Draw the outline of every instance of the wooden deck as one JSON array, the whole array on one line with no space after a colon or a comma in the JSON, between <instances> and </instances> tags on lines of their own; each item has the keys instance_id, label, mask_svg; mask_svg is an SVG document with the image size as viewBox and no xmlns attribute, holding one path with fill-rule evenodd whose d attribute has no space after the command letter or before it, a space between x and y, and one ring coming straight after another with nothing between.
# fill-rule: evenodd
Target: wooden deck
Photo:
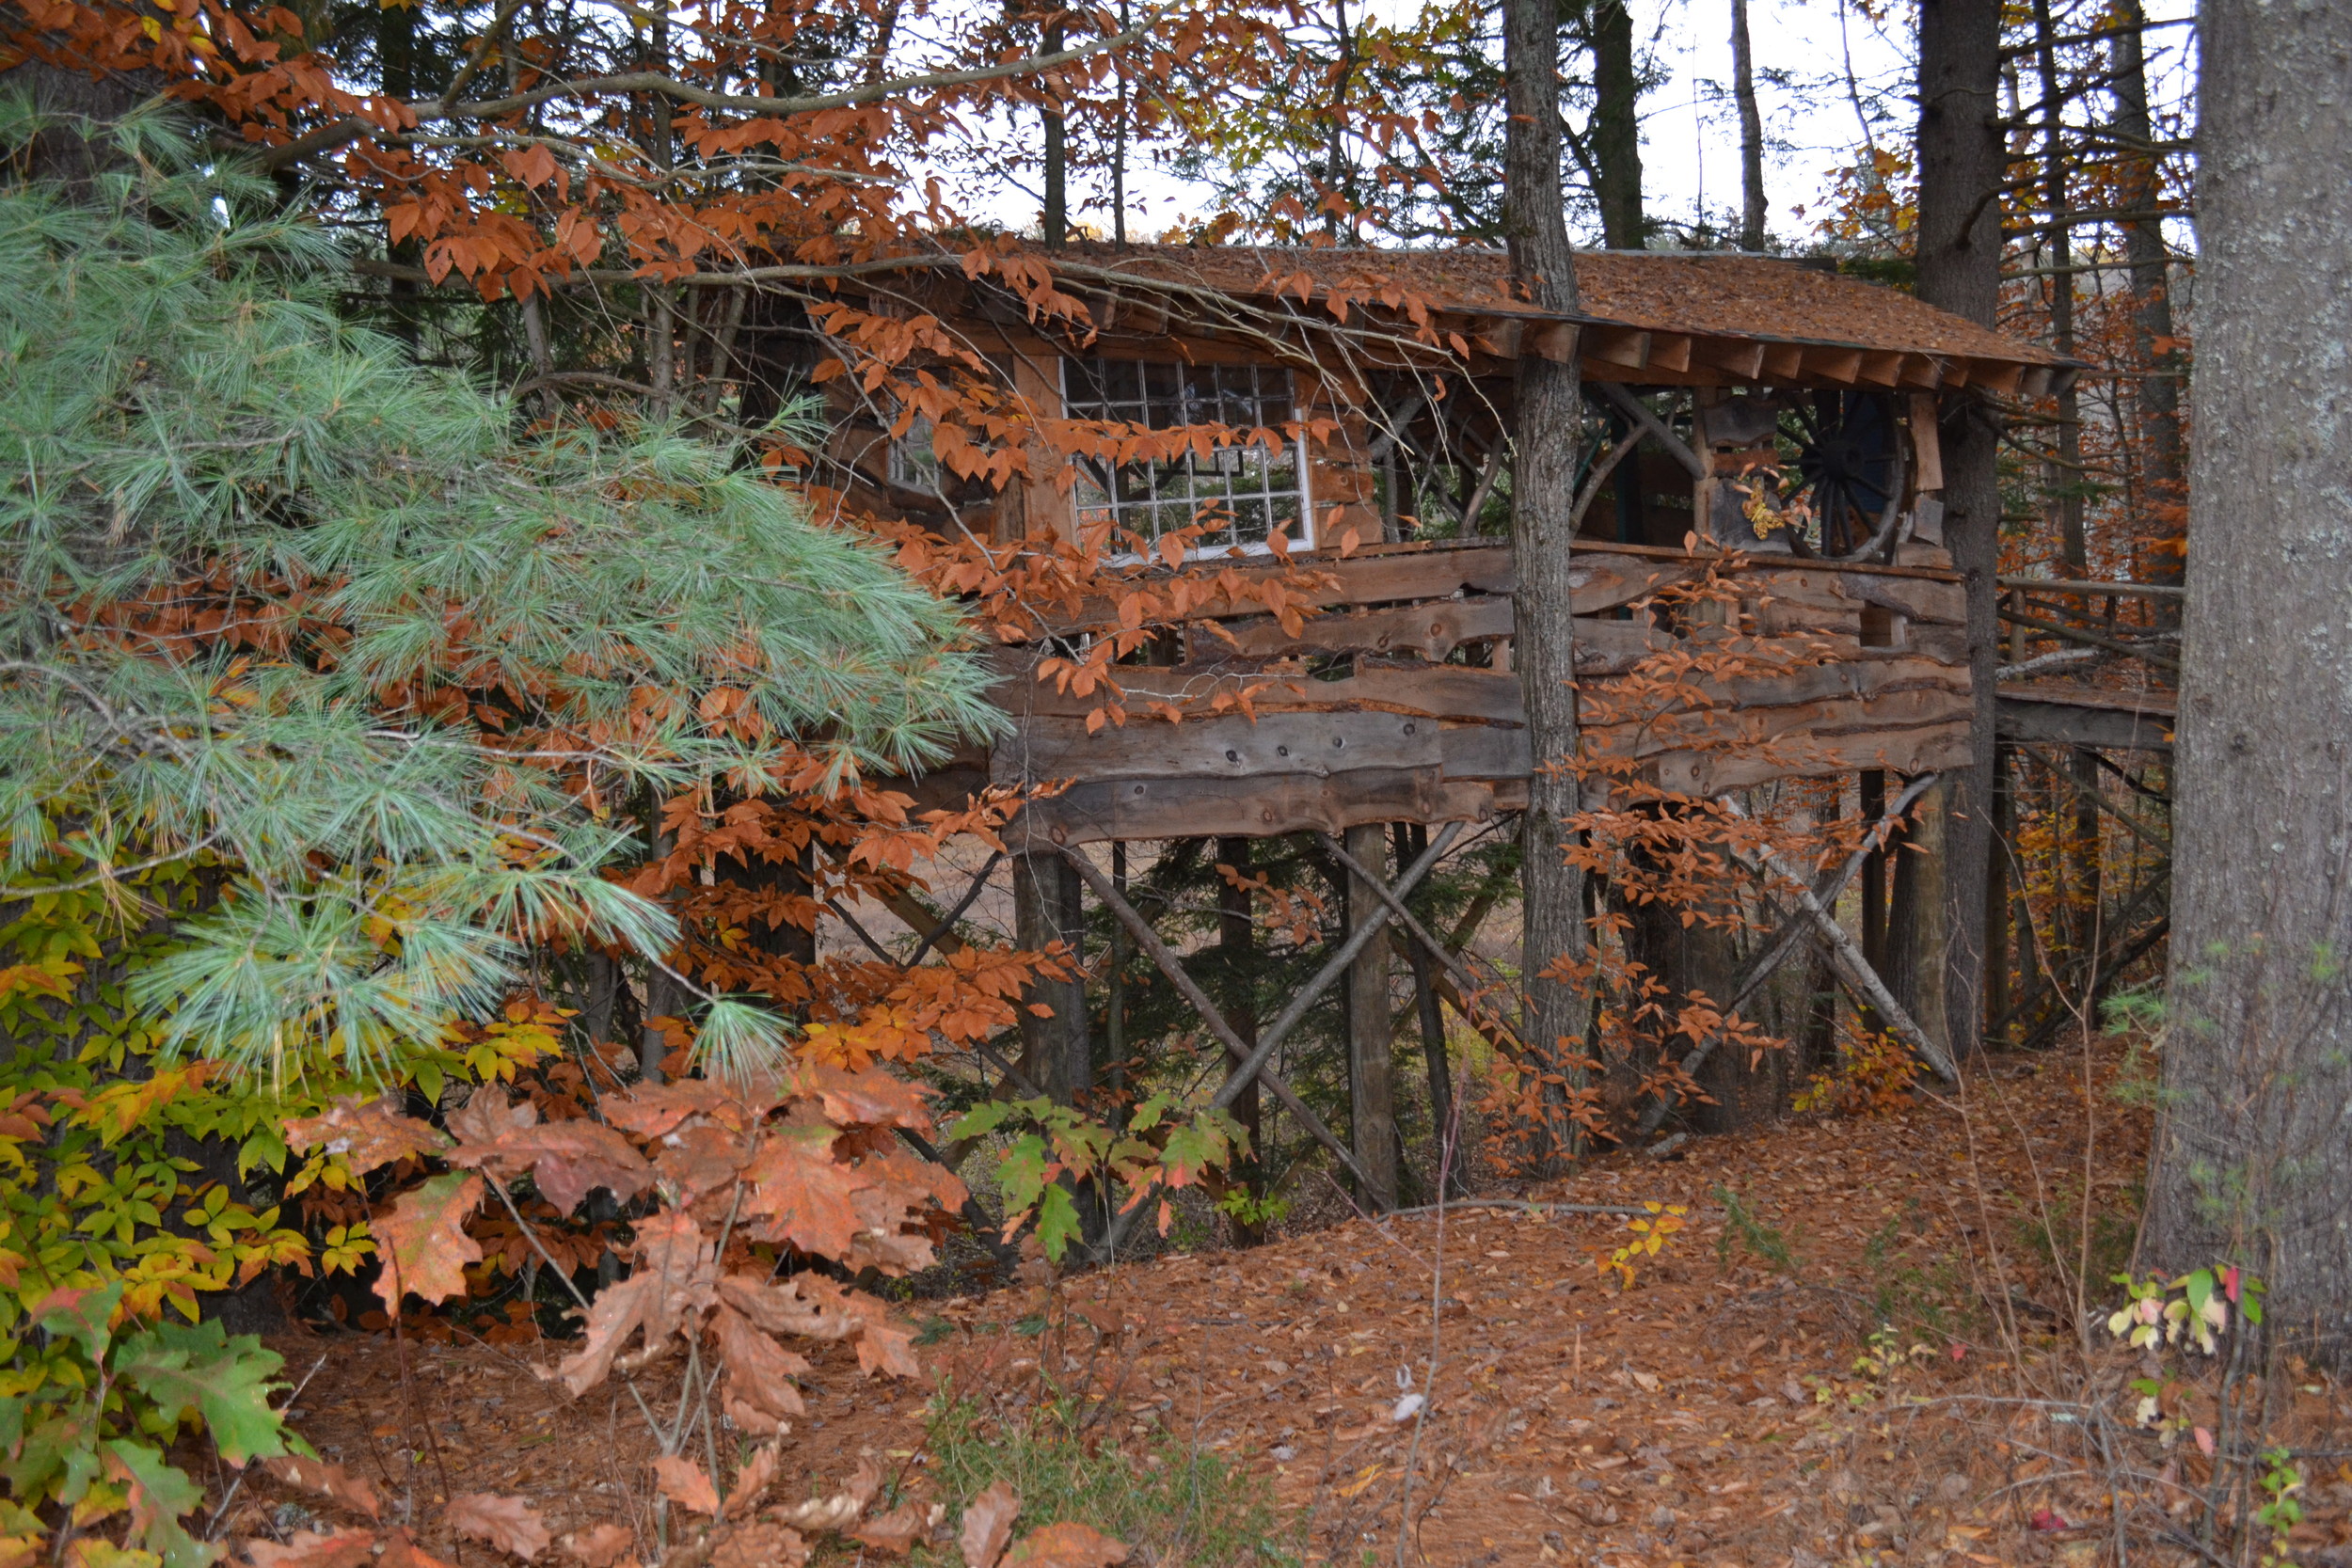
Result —
<instances>
[{"instance_id":1,"label":"wooden deck","mask_svg":"<svg viewBox=\"0 0 2352 1568\"><path fill-rule=\"evenodd\" d=\"M1088 727L1100 698L1060 694L1030 673L1042 650L1014 650L998 697L1016 726L1003 744L924 782L932 798L980 783L1067 785L1025 811L1017 828L1058 844L1209 835L1262 836L1390 821L1482 821L1523 804L1532 762L1517 673L1448 658L1511 636L1512 552L1505 545L1472 543L1382 546L1312 565L1332 579L1311 596L1323 610L1294 634L1254 606L1218 619L1232 641L1195 630L1177 663L1115 668L1125 693L1126 722ZM1964 763L1971 709L1960 581L1953 573L1756 557L1723 572L1739 595L1740 641L1727 642L1726 607L1698 609L1673 631L1640 602L1720 562L1674 550L1600 545L1579 548L1577 665L1591 749L1638 762L1643 776L1669 788L1703 795L1790 776L1823 776L1876 768L1915 774ZM1661 654L1722 655L1762 643L1782 668L1751 657L1724 676L1694 674L1680 702L1654 702ZM1248 696L1253 714L1206 712L1221 693ZM1182 723L1153 714L1157 703L1184 710Z\"/></svg>"}]
</instances>

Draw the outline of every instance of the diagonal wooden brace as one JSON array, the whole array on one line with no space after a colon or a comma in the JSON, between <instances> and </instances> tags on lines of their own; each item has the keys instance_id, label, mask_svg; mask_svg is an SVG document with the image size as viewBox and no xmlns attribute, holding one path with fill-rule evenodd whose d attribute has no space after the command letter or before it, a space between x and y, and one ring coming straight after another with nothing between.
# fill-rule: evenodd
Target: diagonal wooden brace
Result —
<instances>
[{"instance_id":1,"label":"diagonal wooden brace","mask_svg":"<svg viewBox=\"0 0 2352 1568\"><path fill-rule=\"evenodd\" d=\"M1065 847L1062 851L1100 900L1131 933L1179 993L1200 1015L1236 1063L1235 1075L1251 1060L1252 1053L1150 925L1084 856ZM1286 1109L1361 1182L1367 1180L1347 1146L1336 1137L1323 1121L1303 1104L1277 1073L1262 1070L1259 1075ZM1216 1101L1219 1109L1230 1106L1230 1098Z\"/></svg>"},{"instance_id":2,"label":"diagonal wooden brace","mask_svg":"<svg viewBox=\"0 0 2352 1568\"><path fill-rule=\"evenodd\" d=\"M1824 909L1834 909L1840 895L1872 852L1883 847L1913 804L1939 777L1929 773L1916 778L1890 806L1856 851L1835 875L1813 888L1814 897ZM1721 1010L1725 1016L1737 1011L1777 969L1790 952L1814 927L1810 918L1792 914L1785 922L1743 973ZM1684 1055L1679 1070L1685 1078L1693 1078L1724 1037L1719 1033L1710 1033ZM1637 1130L1645 1137L1657 1131L1676 1104L1676 1096L1661 1093L1645 1112Z\"/></svg>"},{"instance_id":3,"label":"diagonal wooden brace","mask_svg":"<svg viewBox=\"0 0 2352 1568\"><path fill-rule=\"evenodd\" d=\"M1960 1074L1953 1059L1929 1038L1860 951L1859 946L1817 896L1807 879L1789 867L1772 850L1745 851L1732 846L1732 854L1753 870L1768 870L1793 888L1798 915L1813 927L1840 980L1878 1013L1891 1032L1947 1083L1958 1083ZM1726 802L1734 815L1744 815L1735 802Z\"/></svg>"},{"instance_id":4,"label":"diagonal wooden brace","mask_svg":"<svg viewBox=\"0 0 2352 1568\"><path fill-rule=\"evenodd\" d=\"M1318 831L1316 838L1345 869L1363 881L1387 907L1415 941L1446 970L1454 984L1464 1018L1470 1018L1468 999L1487 988L1450 949L1416 917L1394 890L1385 884L1351 856L1338 839ZM1506 1021L1491 1017L1483 1022L1515 1037Z\"/></svg>"}]
</instances>

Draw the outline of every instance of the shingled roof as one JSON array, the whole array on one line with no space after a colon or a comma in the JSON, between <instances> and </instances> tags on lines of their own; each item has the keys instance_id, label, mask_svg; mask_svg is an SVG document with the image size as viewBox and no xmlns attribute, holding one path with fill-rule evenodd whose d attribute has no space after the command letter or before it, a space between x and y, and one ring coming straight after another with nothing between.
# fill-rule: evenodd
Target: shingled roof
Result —
<instances>
[{"instance_id":1,"label":"shingled roof","mask_svg":"<svg viewBox=\"0 0 2352 1568\"><path fill-rule=\"evenodd\" d=\"M1648 382L1768 381L1936 388L1971 384L2035 395L2072 367L2042 347L2013 340L1892 289L1799 262L1737 253L1589 251L1576 257L1581 311L1570 317L1542 312L1513 293L1502 251L1079 244L1058 254L1057 262L1097 287L1142 299L1198 290L1260 305L1331 314L1335 303L1374 317L1396 313L1404 300L1459 328L1479 355L1508 360L1523 351L1555 355L1573 334L1588 373L1603 379Z\"/></svg>"}]
</instances>

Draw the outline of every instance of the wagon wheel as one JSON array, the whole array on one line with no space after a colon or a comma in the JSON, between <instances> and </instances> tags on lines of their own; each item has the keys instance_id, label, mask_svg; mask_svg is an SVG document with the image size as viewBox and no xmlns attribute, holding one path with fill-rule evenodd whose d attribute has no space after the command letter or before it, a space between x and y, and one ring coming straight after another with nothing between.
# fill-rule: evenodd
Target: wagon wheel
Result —
<instances>
[{"instance_id":1,"label":"wagon wheel","mask_svg":"<svg viewBox=\"0 0 2352 1568\"><path fill-rule=\"evenodd\" d=\"M1889 534L1903 483L1901 451L1890 399L1883 394L1865 392L1824 392L1794 404L1800 483L1797 498L1819 523L1819 553L1833 560L1877 553Z\"/></svg>"}]
</instances>

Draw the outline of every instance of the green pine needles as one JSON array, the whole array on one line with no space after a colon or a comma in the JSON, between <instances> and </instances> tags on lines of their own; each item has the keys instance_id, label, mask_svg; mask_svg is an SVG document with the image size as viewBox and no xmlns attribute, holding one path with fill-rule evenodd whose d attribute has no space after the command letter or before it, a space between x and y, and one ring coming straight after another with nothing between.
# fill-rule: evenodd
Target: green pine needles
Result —
<instances>
[{"instance_id":1,"label":"green pine needles","mask_svg":"<svg viewBox=\"0 0 2352 1568\"><path fill-rule=\"evenodd\" d=\"M634 857L660 800L700 786L745 795L916 764L993 723L961 617L854 537L818 527L739 450L663 428L525 434L515 407L337 318L340 252L324 226L282 214L283 193L232 168L207 165L186 126L155 113L76 132L103 143L105 170L79 196L21 180L0 190L0 899L115 886L142 867L187 861L218 881L167 958L130 976L135 1000L167 1018L166 1046L287 1075L325 1050L350 1071L389 1072L401 1050L495 1004L519 980L531 944L567 935L620 942L658 962L675 936L669 916L604 875ZM714 997L701 1022L706 1050L731 1070L774 1057L781 1025L749 1002ZM22 103L0 103L0 155L17 168L39 122Z\"/></svg>"}]
</instances>

